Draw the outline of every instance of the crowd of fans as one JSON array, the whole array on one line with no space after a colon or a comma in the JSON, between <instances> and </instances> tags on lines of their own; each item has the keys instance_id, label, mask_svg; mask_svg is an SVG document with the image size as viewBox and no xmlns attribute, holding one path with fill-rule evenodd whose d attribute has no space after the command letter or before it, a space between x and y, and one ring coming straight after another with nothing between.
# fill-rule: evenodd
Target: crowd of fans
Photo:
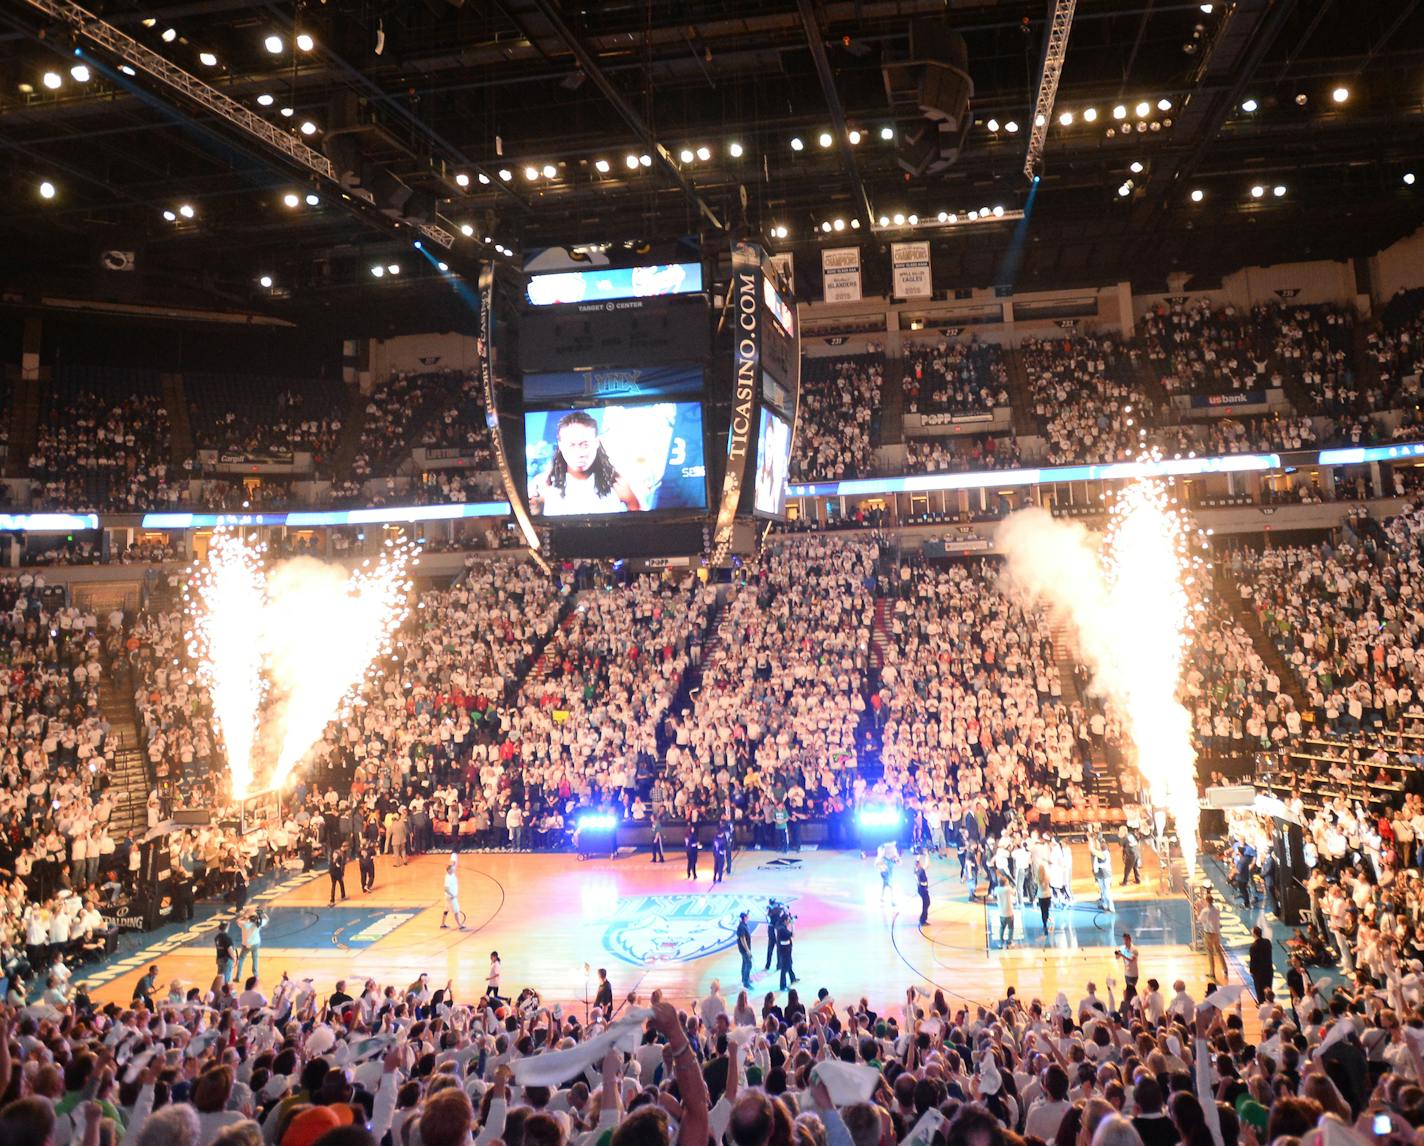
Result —
<instances>
[{"instance_id":1,"label":"crowd of fans","mask_svg":"<svg viewBox=\"0 0 1424 1146\"><path fill-rule=\"evenodd\" d=\"M882 352L872 349L866 353L843 357L808 357L803 361L796 437L790 471L793 481L835 480L869 475L874 472L874 441L879 421L885 361Z\"/></svg>"},{"instance_id":2,"label":"crowd of fans","mask_svg":"<svg viewBox=\"0 0 1424 1146\"><path fill-rule=\"evenodd\" d=\"M1047 460L1053 464L1115 461L1136 458L1147 445L1148 427L1153 424L1153 413L1146 394L1133 375L1132 356L1111 335L1093 333L1078 333L1071 337L1048 340L1027 339L1020 348L1030 398L1048 443Z\"/></svg>"},{"instance_id":3,"label":"crowd of fans","mask_svg":"<svg viewBox=\"0 0 1424 1146\"><path fill-rule=\"evenodd\" d=\"M36 505L79 512L109 511L132 512L176 504L187 491L187 475L171 466L171 429L161 395L138 393L112 398L88 390L56 397L42 415L26 472L33 482L32 500Z\"/></svg>"},{"instance_id":4,"label":"crowd of fans","mask_svg":"<svg viewBox=\"0 0 1424 1146\"><path fill-rule=\"evenodd\" d=\"M202 400L193 402L190 418L200 447L238 458L284 458L299 452L311 453L317 472L329 472L342 426L338 406L342 391L315 383L308 385L286 385L270 379L215 376L210 380L199 376L188 378L190 392L203 395Z\"/></svg>"},{"instance_id":5,"label":"crowd of fans","mask_svg":"<svg viewBox=\"0 0 1424 1146\"><path fill-rule=\"evenodd\" d=\"M352 465L352 478L359 482L373 476L388 476L409 459L412 448L455 449L472 454L477 462L488 465L493 453L484 416L483 392L479 374L454 368L415 372L397 372L374 387L367 405L358 451Z\"/></svg>"},{"instance_id":6,"label":"crowd of fans","mask_svg":"<svg viewBox=\"0 0 1424 1146\"><path fill-rule=\"evenodd\" d=\"M1000 345L974 339L952 342L942 336L935 344L907 344L904 350L903 392L905 413L914 414L976 415L992 413L994 408L1008 406L1007 373Z\"/></svg>"},{"instance_id":7,"label":"crowd of fans","mask_svg":"<svg viewBox=\"0 0 1424 1146\"><path fill-rule=\"evenodd\" d=\"M1022 460L1019 444L1013 434L1003 435L981 435L906 439L906 471L913 473L929 473L1017 468Z\"/></svg>"}]
</instances>

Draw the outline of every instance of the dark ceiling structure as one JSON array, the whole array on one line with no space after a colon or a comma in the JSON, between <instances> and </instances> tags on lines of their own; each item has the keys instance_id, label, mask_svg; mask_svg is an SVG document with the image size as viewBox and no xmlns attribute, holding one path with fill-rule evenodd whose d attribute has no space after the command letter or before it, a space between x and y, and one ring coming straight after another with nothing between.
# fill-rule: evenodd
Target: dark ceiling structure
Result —
<instances>
[{"instance_id":1,"label":"dark ceiling structure","mask_svg":"<svg viewBox=\"0 0 1424 1146\"><path fill-rule=\"evenodd\" d=\"M867 294L886 289L880 248L905 237L932 240L936 291L989 286L1041 289L1128 280L1148 289L1183 271L1204 281L1249 264L1369 255L1421 224L1424 168L1424 7L1419 0L1077 0L1037 186L1023 172L1054 0L273 0L88 0L79 22L57 16L56 0L0 0L0 286L12 300L53 296L239 310L295 319L319 311L387 325L418 323L466 305L450 277L545 246L629 242L695 233L714 248L750 231L796 255L798 294L817 298L820 245L864 247ZM105 47L84 26L91 17L261 122L264 137ZM936 119L915 102L924 68L973 81L966 113ZM330 163L328 179L273 142L302 143ZM424 233L449 234L452 243L412 245Z\"/></svg>"}]
</instances>

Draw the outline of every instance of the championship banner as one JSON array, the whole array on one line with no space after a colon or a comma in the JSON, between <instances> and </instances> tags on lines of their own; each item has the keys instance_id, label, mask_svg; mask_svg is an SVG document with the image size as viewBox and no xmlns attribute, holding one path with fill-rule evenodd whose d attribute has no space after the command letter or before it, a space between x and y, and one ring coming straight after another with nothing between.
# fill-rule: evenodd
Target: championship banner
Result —
<instances>
[{"instance_id":1,"label":"championship banner","mask_svg":"<svg viewBox=\"0 0 1424 1146\"><path fill-rule=\"evenodd\" d=\"M862 299L860 248L844 248L822 249L823 301L828 303L855 302Z\"/></svg>"},{"instance_id":2,"label":"championship banner","mask_svg":"<svg viewBox=\"0 0 1424 1146\"><path fill-rule=\"evenodd\" d=\"M930 243L926 241L894 242L891 247L892 257L892 293L897 299L931 298L933 293L930 260Z\"/></svg>"}]
</instances>

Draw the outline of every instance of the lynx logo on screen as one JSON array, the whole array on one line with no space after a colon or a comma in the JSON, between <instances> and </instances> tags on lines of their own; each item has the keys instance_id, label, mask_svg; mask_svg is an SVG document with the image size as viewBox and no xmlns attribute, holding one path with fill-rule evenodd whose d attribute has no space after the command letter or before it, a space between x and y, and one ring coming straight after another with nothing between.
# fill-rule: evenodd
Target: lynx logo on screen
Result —
<instances>
[{"instance_id":1,"label":"lynx logo on screen","mask_svg":"<svg viewBox=\"0 0 1424 1146\"><path fill-rule=\"evenodd\" d=\"M650 895L622 898L603 936L604 947L612 956L634 965L690 962L735 946L740 911L749 911L749 923L764 932L766 896L711 894L703 895ZM784 896L782 902L793 902Z\"/></svg>"}]
</instances>

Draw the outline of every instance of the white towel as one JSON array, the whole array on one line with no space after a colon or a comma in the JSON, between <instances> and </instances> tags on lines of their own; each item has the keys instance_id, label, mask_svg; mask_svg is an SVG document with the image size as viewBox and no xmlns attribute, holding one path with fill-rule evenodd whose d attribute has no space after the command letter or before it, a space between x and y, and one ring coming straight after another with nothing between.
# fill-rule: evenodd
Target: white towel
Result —
<instances>
[{"instance_id":1,"label":"white towel","mask_svg":"<svg viewBox=\"0 0 1424 1146\"><path fill-rule=\"evenodd\" d=\"M529 1056L512 1063L511 1068L516 1082L522 1086L556 1086L581 1074L590 1067L601 1062L611 1047L631 1053L641 1040L644 1023L653 1013L647 1009L632 1009L620 1020L608 1028L603 1034L568 1049Z\"/></svg>"},{"instance_id":2,"label":"white towel","mask_svg":"<svg viewBox=\"0 0 1424 1146\"><path fill-rule=\"evenodd\" d=\"M834 1105L838 1107L860 1102L867 1102L873 1094L880 1077L879 1071L861 1064L849 1063L838 1060L828 1060L816 1063L812 1070L812 1081L823 1083Z\"/></svg>"}]
</instances>

